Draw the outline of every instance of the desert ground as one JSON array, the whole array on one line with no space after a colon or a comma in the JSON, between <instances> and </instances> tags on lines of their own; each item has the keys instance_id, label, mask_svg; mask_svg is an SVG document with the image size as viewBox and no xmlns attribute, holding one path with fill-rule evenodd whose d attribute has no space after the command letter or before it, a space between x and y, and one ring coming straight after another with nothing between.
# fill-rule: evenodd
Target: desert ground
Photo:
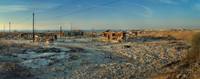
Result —
<instances>
[{"instance_id":1,"label":"desert ground","mask_svg":"<svg viewBox=\"0 0 200 79\"><path fill-rule=\"evenodd\" d=\"M192 45L191 41L192 37L196 32L191 31L181 32L174 31L170 31L159 32L155 31L150 33L138 35L138 36L129 41L125 42L116 43L101 41L100 42L101 38L97 37L92 38L90 37L66 38L55 41L50 43L48 42L32 42L32 40L18 39L6 39L2 38L0 41L0 79L200 79L200 61L189 61L190 59L186 59L191 49ZM165 38L159 38L169 35L173 37L173 39ZM198 58L199 52L195 56ZM194 58L190 60L197 60Z\"/></svg>"}]
</instances>

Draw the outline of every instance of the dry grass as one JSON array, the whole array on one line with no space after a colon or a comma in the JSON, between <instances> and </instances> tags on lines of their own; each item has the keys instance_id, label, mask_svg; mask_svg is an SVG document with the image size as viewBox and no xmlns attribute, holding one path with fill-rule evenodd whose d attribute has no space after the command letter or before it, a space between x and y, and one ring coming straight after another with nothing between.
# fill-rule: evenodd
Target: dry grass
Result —
<instances>
[{"instance_id":1,"label":"dry grass","mask_svg":"<svg viewBox=\"0 0 200 79\"><path fill-rule=\"evenodd\" d=\"M192 44L191 49L188 53L186 59L186 61L198 61L200 58L200 32L195 34L194 34L192 39L191 42L191 46Z\"/></svg>"},{"instance_id":2,"label":"dry grass","mask_svg":"<svg viewBox=\"0 0 200 79\"><path fill-rule=\"evenodd\" d=\"M164 72L160 74L153 77L152 79L200 79L200 67L199 63L200 55L200 33L196 33L192 36L191 43L191 48L186 57L186 58L183 59L183 61L177 64L176 62L173 66L174 67L165 67L164 70L163 68ZM165 69L169 68L171 69L170 71Z\"/></svg>"},{"instance_id":3,"label":"dry grass","mask_svg":"<svg viewBox=\"0 0 200 79\"><path fill-rule=\"evenodd\" d=\"M191 31L182 31L180 32L174 32L170 33L170 35L178 39L184 40L188 41L192 39L192 37L195 32Z\"/></svg>"},{"instance_id":4,"label":"dry grass","mask_svg":"<svg viewBox=\"0 0 200 79\"><path fill-rule=\"evenodd\" d=\"M195 31L154 31L156 32L152 32L145 34L144 35L144 36L148 36L159 37L164 37L171 36L177 39L182 40L189 41L193 38L192 37L195 33Z\"/></svg>"}]
</instances>

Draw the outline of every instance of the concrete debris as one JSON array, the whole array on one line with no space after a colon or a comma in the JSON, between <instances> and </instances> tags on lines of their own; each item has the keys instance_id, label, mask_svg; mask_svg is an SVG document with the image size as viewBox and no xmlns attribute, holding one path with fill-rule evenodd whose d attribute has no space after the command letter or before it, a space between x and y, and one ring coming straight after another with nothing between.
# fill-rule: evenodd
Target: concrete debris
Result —
<instances>
[{"instance_id":1,"label":"concrete debris","mask_svg":"<svg viewBox=\"0 0 200 79\"><path fill-rule=\"evenodd\" d=\"M110 63L112 64L104 64L96 65L88 66L84 67L79 70L76 70L69 79L128 79L139 78L134 75L139 73L134 70L136 70L136 66L132 65L134 64L128 63L120 64L114 63Z\"/></svg>"}]
</instances>

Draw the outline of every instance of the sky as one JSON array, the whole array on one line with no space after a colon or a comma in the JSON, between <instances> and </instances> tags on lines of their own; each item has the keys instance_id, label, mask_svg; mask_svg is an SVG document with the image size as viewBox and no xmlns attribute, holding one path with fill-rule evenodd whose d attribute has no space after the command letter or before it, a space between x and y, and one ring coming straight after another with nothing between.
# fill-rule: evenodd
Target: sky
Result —
<instances>
[{"instance_id":1,"label":"sky","mask_svg":"<svg viewBox=\"0 0 200 79\"><path fill-rule=\"evenodd\" d=\"M39 30L58 30L61 25L65 30L70 29L70 26L72 26L72 29L84 29L88 30L93 29L141 29L149 28L153 29L162 28L200 28L200 0L0 0L0 29L3 30L4 25L8 30L8 23L11 22L11 30L32 30L32 13L35 12L35 28Z\"/></svg>"}]
</instances>

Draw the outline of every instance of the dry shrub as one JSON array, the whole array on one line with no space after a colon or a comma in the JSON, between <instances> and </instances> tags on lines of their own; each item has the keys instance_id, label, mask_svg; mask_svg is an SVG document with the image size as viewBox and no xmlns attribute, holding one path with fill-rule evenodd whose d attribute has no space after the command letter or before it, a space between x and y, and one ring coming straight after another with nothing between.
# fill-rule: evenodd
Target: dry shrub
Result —
<instances>
[{"instance_id":1,"label":"dry shrub","mask_svg":"<svg viewBox=\"0 0 200 79\"><path fill-rule=\"evenodd\" d=\"M192 39L191 42L191 48L187 55L186 60L189 61L198 61L200 58L200 32L195 34L194 34Z\"/></svg>"},{"instance_id":2,"label":"dry shrub","mask_svg":"<svg viewBox=\"0 0 200 79\"><path fill-rule=\"evenodd\" d=\"M196 33L193 31L167 31L169 32L165 32L162 34L171 36L177 39L188 41L192 39L192 36Z\"/></svg>"},{"instance_id":3,"label":"dry shrub","mask_svg":"<svg viewBox=\"0 0 200 79\"><path fill-rule=\"evenodd\" d=\"M199 68L200 64L199 66L200 54L200 32L198 33L194 33L196 34L192 35L191 44L191 48L187 55L185 59L179 63L176 63L172 66L168 67L164 67L163 70L164 72L160 74L153 77L152 79L199 79L200 77L200 66ZM171 70L166 70L169 69Z\"/></svg>"},{"instance_id":4,"label":"dry shrub","mask_svg":"<svg viewBox=\"0 0 200 79\"><path fill-rule=\"evenodd\" d=\"M155 32L150 33L146 34L142 34L145 36L159 37L163 37L170 36L180 40L184 40L187 41L191 40L191 39L193 35L194 33L195 35L195 31L157 31Z\"/></svg>"}]
</instances>

